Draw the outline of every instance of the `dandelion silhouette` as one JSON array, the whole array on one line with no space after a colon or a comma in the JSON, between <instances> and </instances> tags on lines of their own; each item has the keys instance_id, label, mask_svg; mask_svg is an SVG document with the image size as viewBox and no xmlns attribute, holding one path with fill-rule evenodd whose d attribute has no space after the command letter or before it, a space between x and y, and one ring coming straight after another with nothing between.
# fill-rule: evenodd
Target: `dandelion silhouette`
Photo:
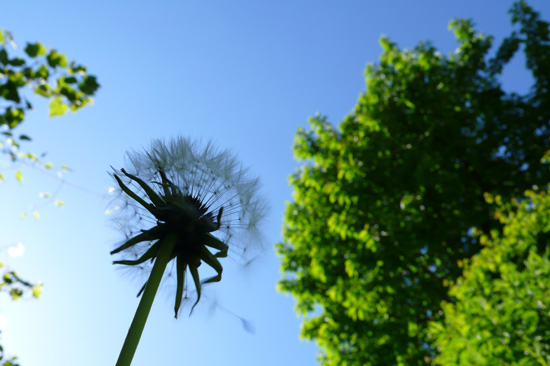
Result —
<instances>
[{"instance_id":1,"label":"dandelion silhouette","mask_svg":"<svg viewBox=\"0 0 550 366\"><path fill-rule=\"evenodd\" d=\"M151 227L139 228L139 232L110 253L124 256L112 263L141 268L152 264L148 278L137 295L142 297L117 362L117 366L130 365L159 285L169 262L174 261L176 268L176 288L174 309L176 319L186 291L186 275L188 270L193 280L196 296L191 313L200 300L202 285L221 281L223 268L219 259L227 257L230 251L245 256L251 252L249 243L257 246L257 225L265 216L264 202L258 197L259 181L248 177L247 170L242 168L230 151L217 151L210 142L202 150L198 143L179 136L169 142L154 140L149 151L128 153L129 166L112 174L120 188L121 198L125 203L120 211L122 215L119 224L124 229L149 222ZM214 270L216 274L201 281L198 268L203 262Z\"/></svg>"}]
</instances>

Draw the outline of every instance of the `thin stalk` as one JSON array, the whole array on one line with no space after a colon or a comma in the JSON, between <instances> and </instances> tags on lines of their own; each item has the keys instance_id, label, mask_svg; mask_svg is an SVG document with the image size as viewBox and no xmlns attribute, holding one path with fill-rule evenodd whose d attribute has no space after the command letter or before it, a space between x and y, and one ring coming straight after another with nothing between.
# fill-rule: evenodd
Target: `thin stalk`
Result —
<instances>
[{"instance_id":1,"label":"thin stalk","mask_svg":"<svg viewBox=\"0 0 550 366\"><path fill-rule=\"evenodd\" d=\"M144 291L120 353L116 366L130 366L136 350L145 325L153 302L164 272L176 243L176 236L170 233L165 240L161 243L159 252L156 258Z\"/></svg>"}]
</instances>

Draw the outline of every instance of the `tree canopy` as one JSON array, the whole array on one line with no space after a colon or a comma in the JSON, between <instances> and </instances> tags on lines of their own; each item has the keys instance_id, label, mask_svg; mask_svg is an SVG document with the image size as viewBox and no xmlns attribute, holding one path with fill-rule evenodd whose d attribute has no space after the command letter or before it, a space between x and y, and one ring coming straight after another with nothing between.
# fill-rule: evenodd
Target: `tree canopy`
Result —
<instances>
[{"instance_id":1,"label":"tree canopy","mask_svg":"<svg viewBox=\"0 0 550 366\"><path fill-rule=\"evenodd\" d=\"M368 64L365 74L367 90L360 97L354 111L335 127L319 114L309 120L310 130L298 129L294 147L295 157L305 162L289 179L295 193L285 212L283 234L284 242L276 245L284 273L279 290L293 294L297 301L296 310L304 316L302 336L317 341L321 349L320 361L324 365L426 365L436 359L441 341L435 345L431 325L445 320L444 310L456 302L456 294L448 290L463 274L464 264L485 247L480 238L501 233L505 224L494 217L499 202L509 202L534 186L546 187L550 179L548 161L541 159L550 145L550 54L549 25L523 1L518 1L510 9L514 30L498 47L495 56L489 56L493 38L476 31L472 20L456 19L449 23L460 46L446 57L428 43L422 41L412 50L401 50L385 36L381 40L383 53L378 64ZM499 79L505 66L520 49L524 52L534 82L526 95L504 91ZM498 202L486 198L498 196Z\"/></svg>"}]
</instances>

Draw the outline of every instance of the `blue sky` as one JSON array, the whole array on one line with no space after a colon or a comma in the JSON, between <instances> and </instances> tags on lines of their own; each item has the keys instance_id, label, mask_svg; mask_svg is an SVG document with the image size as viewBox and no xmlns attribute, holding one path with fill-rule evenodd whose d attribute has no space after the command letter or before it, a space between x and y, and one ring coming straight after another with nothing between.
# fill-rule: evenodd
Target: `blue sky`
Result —
<instances>
[{"instance_id":1,"label":"blue sky","mask_svg":"<svg viewBox=\"0 0 550 366\"><path fill-rule=\"evenodd\" d=\"M7 353L20 356L22 366L79 365L114 364L139 300L135 297L140 285L115 270L109 252L122 237L110 227L105 211L109 203L105 191L114 184L108 174L110 166L121 167L125 151L149 146L151 139L181 135L214 140L219 147L232 149L263 183L263 192L272 209L264 226L265 255L245 272L229 260L222 282L209 287L192 317L172 318L173 294L169 291L159 292L132 365L176 365L316 365L317 346L299 339L300 320L293 311L294 301L275 290L280 266L271 246L280 240L285 201L292 200L287 178L299 165L293 158L291 147L297 127L307 125L307 118L319 111L335 124L351 111L364 87L363 71L367 62L375 62L382 51L377 41L384 33L403 48L411 48L420 40L430 40L445 54L457 48L452 34L446 28L453 17L474 18L478 29L495 36L497 43L511 31L508 10L513 1L257 1L253 2L99 1L8 2L2 5L1 28L11 31L19 45L38 40L87 66L102 84L93 106L61 118L47 119L46 103L36 101L36 109L18 130L35 140L26 146L34 152L48 152L46 161L71 167L73 172L64 174L65 185L38 170L23 167L24 185L9 178L13 168L3 162L1 166L8 180L0 186L0 229L0 260L18 271L23 278L44 282L44 292L39 300L24 299L13 305L5 295L0 301L0 311L8 320L2 339ZM505 71L504 84L509 90L526 91L530 76L522 70L522 57L516 57ZM255 323L255 335L245 332L234 317L216 307L217 303ZM53 193L67 205L61 209L38 197L39 192ZM528 1L546 19L550 19L549 1ZM7 249L21 242L26 247L23 257L10 258ZM21 212L38 210L41 219L21 218Z\"/></svg>"}]
</instances>

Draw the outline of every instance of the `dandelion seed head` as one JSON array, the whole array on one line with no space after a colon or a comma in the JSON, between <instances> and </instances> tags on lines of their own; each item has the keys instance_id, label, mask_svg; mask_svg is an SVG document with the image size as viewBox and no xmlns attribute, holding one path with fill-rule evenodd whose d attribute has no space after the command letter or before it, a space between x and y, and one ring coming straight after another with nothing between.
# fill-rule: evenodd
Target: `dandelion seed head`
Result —
<instances>
[{"instance_id":1,"label":"dandelion seed head","mask_svg":"<svg viewBox=\"0 0 550 366\"><path fill-rule=\"evenodd\" d=\"M195 253L191 247L204 244L201 241L210 241L208 250L216 249L221 252L211 254L216 258L223 258L226 251L234 260L246 263L263 249L259 226L266 215L267 207L260 194L260 181L256 178L251 178L247 169L243 168L231 151L217 149L210 141L205 144L181 136L168 141L154 140L148 149L127 153L125 168L111 173L121 187L112 192L120 209L112 212L117 227L124 235L123 244L112 252L123 258L116 263L129 265L133 268L149 270L154 260L141 261L151 248L165 231L177 232L182 243L177 244L173 260L180 254L188 260ZM166 268L164 281L176 280L176 261L172 260ZM220 264L202 249L203 254L195 268L203 261ZM215 270L220 278L210 282L218 282L221 278L221 268ZM153 230L150 241L142 237ZM186 283L184 298L189 296ZM215 244L207 237L214 238L219 244Z\"/></svg>"}]
</instances>

